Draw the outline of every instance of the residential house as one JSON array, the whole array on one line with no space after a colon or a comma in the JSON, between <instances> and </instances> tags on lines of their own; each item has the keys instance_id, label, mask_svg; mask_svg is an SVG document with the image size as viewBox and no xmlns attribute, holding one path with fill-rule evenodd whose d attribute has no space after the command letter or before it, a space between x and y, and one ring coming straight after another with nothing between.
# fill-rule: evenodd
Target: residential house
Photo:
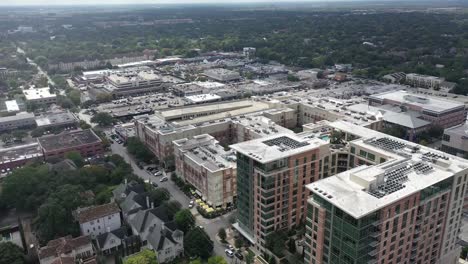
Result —
<instances>
[{"instance_id":1,"label":"residential house","mask_svg":"<svg viewBox=\"0 0 468 264\"><path fill-rule=\"evenodd\" d=\"M94 258L94 250L89 236L82 236L74 238L70 235L52 240L48 242L46 246L43 247L38 250L38 256L40 264L70 263L71 259L73 259L75 263L79 261L83 261L88 260ZM62 260L67 261L69 262L63 262Z\"/></svg>"},{"instance_id":2,"label":"residential house","mask_svg":"<svg viewBox=\"0 0 468 264\"><path fill-rule=\"evenodd\" d=\"M118 229L98 235L96 238L97 251L98 249L101 255L110 255L118 252L121 256L125 256L130 255L139 251L141 245L139 237L136 235L128 235L126 227L120 227Z\"/></svg>"},{"instance_id":3,"label":"residential house","mask_svg":"<svg viewBox=\"0 0 468 264\"><path fill-rule=\"evenodd\" d=\"M93 239L97 236L120 228L122 224L120 216L120 209L115 202L111 202L111 203L83 208L78 208L75 212L75 216L78 221L80 226L80 230L82 235L90 235Z\"/></svg>"}]
</instances>

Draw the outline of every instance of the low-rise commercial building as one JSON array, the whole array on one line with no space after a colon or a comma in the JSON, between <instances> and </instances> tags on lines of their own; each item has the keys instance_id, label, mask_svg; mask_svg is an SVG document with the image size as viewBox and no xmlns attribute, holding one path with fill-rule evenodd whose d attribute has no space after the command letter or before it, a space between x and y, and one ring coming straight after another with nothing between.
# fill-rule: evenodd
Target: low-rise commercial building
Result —
<instances>
[{"instance_id":1,"label":"low-rise commercial building","mask_svg":"<svg viewBox=\"0 0 468 264\"><path fill-rule=\"evenodd\" d=\"M220 207L225 208L234 205L236 197L236 154L232 151L226 151L213 136L206 134L202 134L189 139L186 138L173 141L176 170L177 175L195 187L198 195L209 205L213 207Z\"/></svg>"},{"instance_id":2,"label":"low-rise commercial building","mask_svg":"<svg viewBox=\"0 0 468 264\"><path fill-rule=\"evenodd\" d=\"M43 136L37 139L42 149L46 160L57 158L63 158L65 154L72 151L76 151L80 153L82 157L86 157L93 156L104 153L104 148L101 139L90 128L85 130L69 131L56 135Z\"/></svg>"},{"instance_id":3,"label":"low-rise commercial building","mask_svg":"<svg viewBox=\"0 0 468 264\"><path fill-rule=\"evenodd\" d=\"M442 138L442 143L441 150L447 153L463 157L467 157L468 153L468 123L445 129Z\"/></svg>"},{"instance_id":4,"label":"low-rise commercial building","mask_svg":"<svg viewBox=\"0 0 468 264\"><path fill-rule=\"evenodd\" d=\"M431 126L436 126L444 128L448 128L454 126L465 123L466 119L466 113L465 105L456 101L449 100L413 94L405 91L399 90L401 91L393 91L369 96L369 104L374 106L389 105L398 106L408 110L420 113L420 118L431 123Z\"/></svg>"},{"instance_id":5,"label":"low-rise commercial building","mask_svg":"<svg viewBox=\"0 0 468 264\"><path fill-rule=\"evenodd\" d=\"M406 84L408 84L412 86L433 89L438 90L441 86L441 85L445 80L444 78L432 76L411 73L406 75Z\"/></svg>"},{"instance_id":6,"label":"low-rise commercial building","mask_svg":"<svg viewBox=\"0 0 468 264\"><path fill-rule=\"evenodd\" d=\"M15 114L17 115L10 116L0 117L0 131L9 131L20 128L28 128L33 127L36 125L35 121L35 117L33 113L22 112L20 113Z\"/></svg>"},{"instance_id":7,"label":"low-rise commercial building","mask_svg":"<svg viewBox=\"0 0 468 264\"><path fill-rule=\"evenodd\" d=\"M51 93L50 94L50 89L49 87L46 87L42 88L35 88L27 89L23 90L23 95L24 93L25 98L28 103L43 104L47 105L56 103L56 95Z\"/></svg>"},{"instance_id":8,"label":"low-rise commercial building","mask_svg":"<svg viewBox=\"0 0 468 264\"><path fill-rule=\"evenodd\" d=\"M52 112L43 114L35 119L35 120L37 127L42 128L63 128L61 127L75 128L79 122L78 118L72 113L68 111L61 111L57 112Z\"/></svg>"},{"instance_id":9,"label":"low-rise commercial building","mask_svg":"<svg viewBox=\"0 0 468 264\"><path fill-rule=\"evenodd\" d=\"M214 69L210 69L203 71L203 75L213 80L221 82L228 82L235 81L240 79L240 74L237 72L229 70L222 68L216 68Z\"/></svg>"},{"instance_id":10,"label":"low-rise commercial building","mask_svg":"<svg viewBox=\"0 0 468 264\"><path fill-rule=\"evenodd\" d=\"M0 148L0 170L5 171L12 170L16 168L21 167L31 162L43 160L43 153L40 145L36 142L28 144L7 148Z\"/></svg>"}]
</instances>

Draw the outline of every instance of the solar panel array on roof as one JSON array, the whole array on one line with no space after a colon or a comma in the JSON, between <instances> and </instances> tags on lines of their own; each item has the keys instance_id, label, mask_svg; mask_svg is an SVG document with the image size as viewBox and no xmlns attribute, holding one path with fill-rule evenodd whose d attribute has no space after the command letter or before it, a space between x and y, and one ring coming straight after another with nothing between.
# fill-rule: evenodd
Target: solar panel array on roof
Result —
<instances>
[{"instance_id":1,"label":"solar panel array on roof","mask_svg":"<svg viewBox=\"0 0 468 264\"><path fill-rule=\"evenodd\" d=\"M309 143L307 142L300 142L286 136L282 136L280 137L264 141L262 142L265 144L269 146L278 146L282 148L294 149L302 147L309 145Z\"/></svg>"},{"instance_id":2,"label":"solar panel array on roof","mask_svg":"<svg viewBox=\"0 0 468 264\"><path fill-rule=\"evenodd\" d=\"M376 189L369 190L369 194L370 194L378 198L382 198L386 195L393 193L404 188L405 187L404 182L408 181L408 174L411 170L412 166L411 165L407 165L402 167L390 170L384 173L384 184L379 185Z\"/></svg>"},{"instance_id":3,"label":"solar panel array on roof","mask_svg":"<svg viewBox=\"0 0 468 264\"><path fill-rule=\"evenodd\" d=\"M438 159L449 160L449 158L448 157L443 155L430 152L426 152L428 153L423 154L423 159L427 159L431 160Z\"/></svg>"},{"instance_id":4,"label":"solar panel array on roof","mask_svg":"<svg viewBox=\"0 0 468 264\"><path fill-rule=\"evenodd\" d=\"M420 173L424 173L423 174L433 170L433 167L424 163L420 162L417 163L413 165L414 170Z\"/></svg>"},{"instance_id":5,"label":"solar panel array on roof","mask_svg":"<svg viewBox=\"0 0 468 264\"><path fill-rule=\"evenodd\" d=\"M368 143L377 147L387 149L394 150L398 150L403 148L406 147L406 144L399 142L399 141L388 138L380 138L378 139L369 141Z\"/></svg>"}]
</instances>

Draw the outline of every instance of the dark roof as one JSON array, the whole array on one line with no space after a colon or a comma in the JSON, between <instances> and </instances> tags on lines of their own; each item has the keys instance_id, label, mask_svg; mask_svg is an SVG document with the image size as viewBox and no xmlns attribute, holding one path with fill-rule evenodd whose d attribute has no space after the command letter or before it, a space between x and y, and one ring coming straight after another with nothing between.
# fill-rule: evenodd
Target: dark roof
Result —
<instances>
[{"instance_id":1,"label":"dark roof","mask_svg":"<svg viewBox=\"0 0 468 264\"><path fill-rule=\"evenodd\" d=\"M120 203L120 206L122 210L125 214L130 214L135 212L138 210L143 209L147 209L147 204L146 199L147 195L145 193L141 194L136 193L132 191L129 194L125 199L124 201Z\"/></svg>"},{"instance_id":2,"label":"dark roof","mask_svg":"<svg viewBox=\"0 0 468 264\"><path fill-rule=\"evenodd\" d=\"M99 248L102 248L104 245L110 234L112 234L120 239L124 239L127 235L127 232L126 227L121 227L118 229L114 230L110 232L107 232L103 234L98 235L96 238L97 244Z\"/></svg>"},{"instance_id":3,"label":"dark roof","mask_svg":"<svg viewBox=\"0 0 468 264\"><path fill-rule=\"evenodd\" d=\"M121 184L116 188L112 191L114 197L117 201L122 199L125 197L123 196L127 196L132 192L136 192L134 193L140 194L145 192L144 184L138 183L136 181L132 181L126 184L125 183Z\"/></svg>"},{"instance_id":4,"label":"dark roof","mask_svg":"<svg viewBox=\"0 0 468 264\"><path fill-rule=\"evenodd\" d=\"M157 250L159 250L163 249L165 242L169 242L173 244L178 244L178 243L174 238L179 236L183 236L183 232L179 230L172 231L167 228L164 226L160 232L156 229L149 234L148 240L151 245Z\"/></svg>"},{"instance_id":5,"label":"dark roof","mask_svg":"<svg viewBox=\"0 0 468 264\"><path fill-rule=\"evenodd\" d=\"M53 240L49 241L45 247L40 248L38 253L39 259L46 258L52 256L59 256L63 253L69 252L76 248L84 246L88 244L91 244L91 240L89 236L83 236L72 238L70 234L69 236L63 237Z\"/></svg>"},{"instance_id":6,"label":"dark roof","mask_svg":"<svg viewBox=\"0 0 468 264\"><path fill-rule=\"evenodd\" d=\"M65 132L57 135L53 135L45 136L38 138L38 140L42 148L46 151L51 151L69 148L73 147L102 142L102 141L90 128L85 130L81 130Z\"/></svg>"},{"instance_id":7,"label":"dark roof","mask_svg":"<svg viewBox=\"0 0 468 264\"><path fill-rule=\"evenodd\" d=\"M98 219L100 218L120 212L120 208L113 202L110 203L96 206L93 206L85 208L78 208L76 211L76 217L79 223L83 223Z\"/></svg>"}]
</instances>

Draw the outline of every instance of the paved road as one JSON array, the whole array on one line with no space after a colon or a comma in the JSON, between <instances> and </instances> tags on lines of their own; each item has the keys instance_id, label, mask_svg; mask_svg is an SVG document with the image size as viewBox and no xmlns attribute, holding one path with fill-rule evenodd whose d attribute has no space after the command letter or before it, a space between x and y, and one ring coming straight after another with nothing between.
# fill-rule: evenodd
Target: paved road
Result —
<instances>
[{"instance_id":1,"label":"paved road","mask_svg":"<svg viewBox=\"0 0 468 264\"><path fill-rule=\"evenodd\" d=\"M132 157L128 153L123 145L114 142L111 146L112 153L121 155L132 167L135 175L145 180L156 181L160 187L164 187L169 191L171 198L180 202L183 208L188 208L190 200L170 179L170 175L167 175L169 180L161 183L159 180L162 176L156 177L150 174L145 170L140 169ZM226 228L230 226L229 219L230 216L233 212L214 219L206 219L199 215L196 209L192 207L191 211L195 216L197 226L202 226L210 237L214 242L213 254L216 255L223 256L228 262L233 264L238 263L242 263L236 258L231 258L227 257L224 251L227 248L219 242L216 237L219 229L221 228Z\"/></svg>"},{"instance_id":2,"label":"paved road","mask_svg":"<svg viewBox=\"0 0 468 264\"><path fill-rule=\"evenodd\" d=\"M183 208L188 208L190 200L170 179L170 175L167 175L169 180L165 182L158 182L163 176L154 177L156 176L151 175L145 170L140 169L135 162L131 156L127 153L126 149L123 145L119 144L115 142L111 145L111 149L113 153L121 155L132 167L135 175L145 180L149 180L153 182L157 182L158 185L165 188L170 192L171 198L180 202Z\"/></svg>"},{"instance_id":3,"label":"paved road","mask_svg":"<svg viewBox=\"0 0 468 264\"><path fill-rule=\"evenodd\" d=\"M39 76L40 75L45 75L43 76L47 77L48 81L50 84L55 86L55 83L50 77L47 73L47 72L43 70L40 66L35 63L34 61L27 57L26 59L29 64L35 66L37 68ZM19 47L17 47L17 52L22 54L26 54L24 53L26 52Z\"/></svg>"}]
</instances>

